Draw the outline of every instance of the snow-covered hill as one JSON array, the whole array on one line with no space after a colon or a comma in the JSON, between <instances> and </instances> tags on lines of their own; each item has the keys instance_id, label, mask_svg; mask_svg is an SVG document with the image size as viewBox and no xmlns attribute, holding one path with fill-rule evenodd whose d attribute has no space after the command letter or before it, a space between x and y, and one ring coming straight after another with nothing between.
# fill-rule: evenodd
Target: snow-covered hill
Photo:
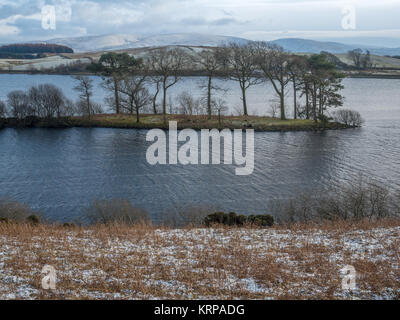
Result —
<instances>
[{"instance_id":1,"label":"snow-covered hill","mask_svg":"<svg viewBox=\"0 0 400 320\"><path fill-rule=\"evenodd\" d=\"M249 41L243 38L206 34L184 33L179 33L175 34L168 34L148 36L147 37L125 34L116 34L70 38L61 38L51 39L43 42L68 46L76 52L86 52L105 51L151 47L156 47L176 45L191 46L217 46L231 42L240 43L245 43ZM345 44L337 42L325 42L312 40L293 38L287 38L271 41L281 46L286 50L292 52L299 52L318 53L322 51L327 51L335 54L346 53L350 50L358 48L369 50L372 54L381 55L400 55L400 48L393 48L377 47L353 44Z\"/></svg>"},{"instance_id":2,"label":"snow-covered hill","mask_svg":"<svg viewBox=\"0 0 400 320\"><path fill-rule=\"evenodd\" d=\"M154 47L172 45L201 46L217 46L229 42L246 43L248 40L241 38L215 35L193 34L175 34L157 35L145 37L141 37L133 35L113 34L111 35L92 36L72 38L58 38L45 41L45 43L50 43L64 45L72 48L76 52L88 52L114 50L149 47Z\"/></svg>"}]
</instances>

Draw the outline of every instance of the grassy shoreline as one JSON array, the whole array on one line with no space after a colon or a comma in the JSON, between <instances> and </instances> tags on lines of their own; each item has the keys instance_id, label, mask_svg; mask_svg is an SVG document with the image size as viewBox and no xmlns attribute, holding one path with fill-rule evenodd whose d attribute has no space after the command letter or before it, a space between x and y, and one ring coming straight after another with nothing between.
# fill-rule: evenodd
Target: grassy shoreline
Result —
<instances>
[{"instance_id":1,"label":"grassy shoreline","mask_svg":"<svg viewBox=\"0 0 400 320\"><path fill-rule=\"evenodd\" d=\"M287 226L277 226L266 229L244 227L188 228L179 229L157 228L147 224L131 226L114 224L85 227L66 227L54 225L43 225L0 223L0 263L2 270L0 277L0 299L257 299L398 299L400 295L399 265L400 245L400 220L386 220L377 222L333 222L320 225L306 224ZM342 289L342 268L346 265L353 265L357 272L356 290L348 291ZM57 273L56 290L44 290L41 286L43 276L42 269L44 265L53 266Z\"/></svg>"},{"instance_id":2,"label":"grassy shoreline","mask_svg":"<svg viewBox=\"0 0 400 320\"><path fill-rule=\"evenodd\" d=\"M343 71L347 78L363 78L368 79L372 78L377 79L400 79L400 69L387 69L383 68L373 72L369 71L349 70ZM97 76L95 73L87 71L58 72L46 71L16 70L9 71L11 70L0 69L0 74L7 74L14 75L12 74L21 75L52 75L71 76L75 76L79 75L84 76ZM201 71L195 72L184 72L180 75L183 77L198 77L205 76L205 72Z\"/></svg>"},{"instance_id":3,"label":"grassy shoreline","mask_svg":"<svg viewBox=\"0 0 400 320\"><path fill-rule=\"evenodd\" d=\"M167 115L167 124L165 124L164 119L162 115L154 115L144 114L140 116L140 123L136 122L136 115L126 115L105 114L93 116L89 119L86 117L71 117L67 118L46 120L40 119L32 119L24 121L16 121L12 119L3 120L3 127L28 127L51 128L86 127L113 128L136 129L168 129L168 121L177 121L179 130L189 128L197 130L218 128L219 129L253 129L260 132L289 131L316 131L346 129L354 127L332 122L324 124L320 123L316 123L312 120L281 120L276 118L256 116L222 116L221 123L220 125L217 116L208 121L207 116L197 116Z\"/></svg>"}]
</instances>

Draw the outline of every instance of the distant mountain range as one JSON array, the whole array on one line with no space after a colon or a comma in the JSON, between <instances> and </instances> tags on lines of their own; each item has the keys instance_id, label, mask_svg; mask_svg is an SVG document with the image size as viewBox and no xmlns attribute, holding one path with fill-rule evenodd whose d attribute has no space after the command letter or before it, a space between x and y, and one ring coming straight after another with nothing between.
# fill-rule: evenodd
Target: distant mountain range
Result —
<instances>
[{"instance_id":1,"label":"distant mountain range","mask_svg":"<svg viewBox=\"0 0 400 320\"><path fill-rule=\"evenodd\" d=\"M145 37L141 37L134 35L113 34L109 35L79 37L75 38L58 38L40 42L69 46L76 52L83 52L106 51L128 49L148 47L157 47L171 45L200 46L218 46L229 42L244 43L250 41L243 38L202 34L191 34L182 33L176 34L157 35ZM296 53L318 53L322 51L327 51L335 54L346 53L350 50L358 48L369 50L372 54L379 55L392 55L390 56L400 55L400 48L393 48L352 44L345 44L337 42L327 42L294 38L286 38L273 41L272 42L278 44L288 51Z\"/></svg>"}]
</instances>

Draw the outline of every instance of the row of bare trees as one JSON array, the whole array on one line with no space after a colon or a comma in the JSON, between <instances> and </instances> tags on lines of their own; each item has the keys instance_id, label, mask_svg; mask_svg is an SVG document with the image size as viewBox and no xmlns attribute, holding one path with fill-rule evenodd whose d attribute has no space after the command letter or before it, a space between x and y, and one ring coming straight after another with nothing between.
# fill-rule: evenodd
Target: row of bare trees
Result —
<instances>
[{"instance_id":1,"label":"row of bare trees","mask_svg":"<svg viewBox=\"0 0 400 320\"><path fill-rule=\"evenodd\" d=\"M65 97L61 89L52 84L43 84L36 86L32 86L28 91L18 90L12 91L8 93L6 102L0 101L0 118L10 117L21 120L31 117L45 119L49 119L73 116L78 115L90 116L92 114L103 112L100 105L93 103L88 100L83 99L84 94L81 95L81 99L75 102ZM91 81L88 90L89 94L84 95L89 98L92 86ZM87 105L91 105L88 110ZM81 88L82 83L79 87Z\"/></svg>"},{"instance_id":2,"label":"row of bare trees","mask_svg":"<svg viewBox=\"0 0 400 320\"><path fill-rule=\"evenodd\" d=\"M103 80L102 86L111 93L106 102L117 114L122 113L136 114L138 123L140 119L140 113L146 108L155 114L162 113L165 122L168 110L168 90L180 81L185 74L195 71L203 73L206 80L201 86L205 93L201 102L210 120L214 113L220 115L227 109L226 103L216 94L225 90L218 86L216 79L222 77L237 82L240 88L242 104L242 115L249 115L247 95L250 87L264 83L271 83L274 91L279 100L279 115L282 120L287 119L287 97L289 90L293 90L293 114L295 119L299 117L316 121L326 119L325 112L328 108L343 106L343 98L341 94L343 75L337 71L334 63L324 54L305 56L294 55L284 51L281 47L265 42L249 42L245 44L232 43L222 47L204 50L196 54L180 47L152 48L145 58L138 59L126 53L116 53L112 52L102 55L98 62L90 65L89 70L102 76ZM74 77L76 81L75 89L79 94L79 102L73 103L64 97L61 90L51 85L41 85L30 89L28 93L17 91L10 93L8 97L8 104L14 117L20 118L28 116L35 116L44 118L59 117L74 112L90 117L100 111L100 106L92 102L93 88L93 79L86 76ZM192 115L194 109L199 109L197 101L187 95L180 95L179 101L181 113ZM160 95L162 100L160 111L157 102ZM305 103L300 103L301 98Z\"/></svg>"},{"instance_id":3,"label":"row of bare trees","mask_svg":"<svg viewBox=\"0 0 400 320\"><path fill-rule=\"evenodd\" d=\"M264 82L271 83L275 93L279 97L280 117L283 121L287 118L286 111L286 97L288 93L290 83L292 83L294 101L293 102L293 112L294 118L300 117L308 119L312 118L316 121L324 116L324 112L330 107L343 106L343 98L340 94L340 90L344 88L341 83L344 76L336 71L336 67L324 54L314 55L309 57L289 54L280 47L276 45L264 42L254 42L243 46L233 45L223 48L225 52L222 56L228 58L228 69L231 79L239 82L242 91L243 111L247 116L246 90L251 86ZM305 97L305 110L299 108L298 97Z\"/></svg>"},{"instance_id":4,"label":"row of bare trees","mask_svg":"<svg viewBox=\"0 0 400 320\"><path fill-rule=\"evenodd\" d=\"M102 75L104 79L104 87L114 94L108 101L117 114L123 112L136 113L139 122L139 114L141 109L148 105L152 105L152 112L158 114L157 103L158 96L162 94L162 113L166 119L168 100L168 90L177 83L185 73L195 70L200 71L207 77L203 86L206 92L205 97L206 111L210 120L217 103L215 96L217 91L224 90L216 85L215 78L220 77L228 78L238 83L241 91L241 98L243 106L243 115L248 116L247 90L252 86L264 83L271 83L275 93L279 98L280 119L286 120L287 105L286 98L288 93L291 88L294 96L293 107L294 119L300 117L317 121L323 117L326 110L330 107L343 106L343 98L340 93L342 86L343 75L337 71L334 63L324 54L305 56L294 55L284 51L281 47L265 42L250 42L246 44L232 43L223 47L205 50L197 54L191 54L183 48L169 47L152 49L145 59L137 59L125 53L108 53L102 56L98 63L94 63L90 66L90 70ZM148 89L149 85L155 87L151 95ZM299 101L302 97L305 102L302 108Z\"/></svg>"}]
</instances>

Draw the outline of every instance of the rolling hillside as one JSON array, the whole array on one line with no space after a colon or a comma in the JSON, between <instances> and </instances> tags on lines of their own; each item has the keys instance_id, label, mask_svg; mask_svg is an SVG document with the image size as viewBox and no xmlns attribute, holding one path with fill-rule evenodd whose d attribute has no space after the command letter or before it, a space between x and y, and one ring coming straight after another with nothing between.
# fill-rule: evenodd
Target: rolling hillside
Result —
<instances>
[{"instance_id":1,"label":"rolling hillside","mask_svg":"<svg viewBox=\"0 0 400 320\"><path fill-rule=\"evenodd\" d=\"M48 40L46 43L52 43L67 46L73 48L75 52L86 52L105 51L127 49L150 47L156 47L174 45L197 46L217 46L231 42L244 43L248 41L248 40L241 38L214 35L192 34L179 34L157 35L146 37L140 37L133 35L124 35L117 34L113 35L90 36L75 38L61 38Z\"/></svg>"},{"instance_id":2,"label":"rolling hillside","mask_svg":"<svg viewBox=\"0 0 400 320\"><path fill-rule=\"evenodd\" d=\"M250 40L234 37L197 34L171 34L169 35L158 35L146 37L139 37L132 35L113 35L93 36L73 38L62 38L49 40L44 43L65 46L73 49L75 53L65 53L50 57L35 60L23 59L0 59L0 70L21 72L26 71L38 70L81 62L88 63L99 58L104 52L111 51L127 52L138 57L146 57L150 48L156 47L173 46L180 46L192 56L196 56L198 52L212 47L216 47L230 42L245 43ZM361 47L364 50L370 50L373 63L379 68L395 69L400 70L400 59L382 56L383 54L400 55L400 48L389 48L369 47L345 44L334 42L325 42L310 40L291 38L293 39L279 39L272 42L281 46L286 50L290 52L302 54L308 54L319 53L323 51L332 53L344 63L351 66L352 62L348 58L346 53L350 50Z\"/></svg>"}]
</instances>

